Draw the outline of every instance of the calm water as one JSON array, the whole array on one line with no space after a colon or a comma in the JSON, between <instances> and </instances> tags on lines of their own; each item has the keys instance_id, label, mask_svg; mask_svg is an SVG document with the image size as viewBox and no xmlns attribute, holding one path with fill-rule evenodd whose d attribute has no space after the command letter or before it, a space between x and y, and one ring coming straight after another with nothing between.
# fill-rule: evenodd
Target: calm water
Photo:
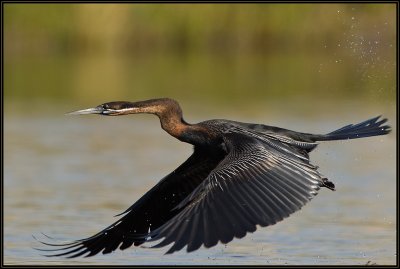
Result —
<instances>
[{"instance_id":1,"label":"calm water","mask_svg":"<svg viewBox=\"0 0 400 269\"><path fill-rule=\"evenodd\" d=\"M240 240L236 239L227 245L220 244L212 249L202 249L188 254L184 250L172 255L163 255L167 248L160 249L132 248L105 256L101 255L90 258L67 259L44 257L32 247L42 247L31 236L46 240L41 231L59 240L76 239L92 235L116 220L113 216L127 208L160 179L184 161L191 154L191 146L180 142L169 136L161 130L157 119L149 115L141 115L126 117L69 117L62 115L21 117L8 112L5 117L4 180L5 200L4 209L4 263L9 264L71 265L84 264L146 264L150 265L167 264L365 264L369 261L379 264L395 264L397 259L396 239L396 219L395 132L387 136L348 141L323 143L311 155L312 162L320 166L320 171L336 184L337 192L322 189L316 197L300 211L276 225L262 228ZM213 115L199 112L197 117L188 115L186 120L195 122L209 118L228 117L247 122L257 122L289 128L300 131L327 132L349 123L355 123L384 112L374 108L363 111L347 111L343 109L335 115L318 115L311 118L291 112L280 116L270 111L265 116L262 110L256 115L244 116L238 111ZM395 130L395 114L384 114L390 119L390 123Z\"/></svg>"}]
</instances>

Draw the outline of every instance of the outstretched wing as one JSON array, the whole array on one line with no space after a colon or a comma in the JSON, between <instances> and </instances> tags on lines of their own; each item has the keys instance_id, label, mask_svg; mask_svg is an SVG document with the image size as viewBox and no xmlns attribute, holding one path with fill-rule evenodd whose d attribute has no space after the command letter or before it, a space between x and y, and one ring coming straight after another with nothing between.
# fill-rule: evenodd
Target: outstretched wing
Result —
<instances>
[{"instance_id":1,"label":"outstretched wing","mask_svg":"<svg viewBox=\"0 0 400 269\"><path fill-rule=\"evenodd\" d=\"M149 241L164 240L152 247L162 247L174 242L168 253L180 250L187 245L187 251L193 251L199 248L203 243L205 247L215 246L220 240L223 244L230 242L234 237L241 238L248 232L255 232L256 225L265 226L275 224L298 210L316 195L319 188L324 185L324 179L317 171L317 167L310 164L308 158L297 148L277 140L268 140L245 134L237 132L225 134L224 138L228 153L225 158L192 193L176 207L181 211L166 223L150 233Z\"/></svg>"},{"instance_id":2,"label":"outstretched wing","mask_svg":"<svg viewBox=\"0 0 400 269\"><path fill-rule=\"evenodd\" d=\"M226 152L220 151L211 152L195 146L194 153L183 164L170 174L163 179L127 210L120 215L126 214L120 219L102 231L89 238L79 240L66 244L52 244L41 242L47 245L58 247L57 249L47 249L51 251L61 251L60 253L47 256L67 256L71 258L84 255L88 256L92 256L102 251L103 254L109 253L115 250L120 246L120 249L125 249L129 247L133 244L136 246L145 242L145 236L150 231L158 228L180 212L179 210L172 210L200 184L225 156Z\"/></svg>"}]
</instances>

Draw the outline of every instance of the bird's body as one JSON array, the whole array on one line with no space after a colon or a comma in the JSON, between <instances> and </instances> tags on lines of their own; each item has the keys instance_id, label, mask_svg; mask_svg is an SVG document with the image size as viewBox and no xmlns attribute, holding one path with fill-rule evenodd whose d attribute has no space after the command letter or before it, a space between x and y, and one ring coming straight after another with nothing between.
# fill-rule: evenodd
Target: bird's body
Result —
<instances>
[{"instance_id":1,"label":"bird's body","mask_svg":"<svg viewBox=\"0 0 400 269\"><path fill-rule=\"evenodd\" d=\"M100 252L109 253L119 248L125 249L133 245L137 246L149 241L161 240L155 247L160 247L174 243L167 253L171 253L187 246L187 251L197 250L201 245L208 247L215 246L218 242L229 243L234 237L241 238L248 232L255 232L256 225L265 226L275 224L298 210L316 195L321 186L334 190L335 185L317 171L318 167L309 162L309 154L317 145L317 141L359 138L386 134L390 132L390 127L383 124L387 121L378 117L353 125L349 125L327 134L319 135L297 132L277 127L224 120L210 120L195 124L188 124L183 120L182 113L178 103L172 99L164 98L138 102L111 102L89 109L77 111L69 114L88 114L119 115L141 113L155 113L160 119L162 128L177 139L194 145L194 152L182 165L165 177L134 204L124 212L119 220L94 236L67 244L45 244L62 248L50 249L61 252L49 256L91 256Z\"/></svg>"}]
</instances>

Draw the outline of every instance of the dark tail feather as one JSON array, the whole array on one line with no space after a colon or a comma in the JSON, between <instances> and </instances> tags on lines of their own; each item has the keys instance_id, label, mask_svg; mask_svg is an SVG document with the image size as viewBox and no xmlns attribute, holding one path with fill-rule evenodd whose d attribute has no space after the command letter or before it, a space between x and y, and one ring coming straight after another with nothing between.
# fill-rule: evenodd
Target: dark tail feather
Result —
<instances>
[{"instance_id":1,"label":"dark tail feather","mask_svg":"<svg viewBox=\"0 0 400 269\"><path fill-rule=\"evenodd\" d=\"M380 119L381 115L377 117L373 118L360 123L354 125L352 124L343 127L339 129L324 135L316 135L311 138L312 140L317 141L338 140L353 139L365 137L376 136L388 134L391 130L391 127L388 125L382 125L387 122L387 119Z\"/></svg>"}]
</instances>

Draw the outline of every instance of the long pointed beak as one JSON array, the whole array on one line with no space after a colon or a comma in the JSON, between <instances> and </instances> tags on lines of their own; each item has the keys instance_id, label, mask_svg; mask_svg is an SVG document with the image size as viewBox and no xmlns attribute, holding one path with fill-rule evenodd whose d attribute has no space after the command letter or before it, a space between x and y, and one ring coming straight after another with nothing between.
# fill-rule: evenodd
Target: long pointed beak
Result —
<instances>
[{"instance_id":1,"label":"long pointed beak","mask_svg":"<svg viewBox=\"0 0 400 269\"><path fill-rule=\"evenodd\" d=\"M80 110L67 113L65 114L68 115L76 115L93 114L103 114L104 110L103 108L99 107L94 107L96 108L92 108Z\"/></svg>"}]
</instances>

